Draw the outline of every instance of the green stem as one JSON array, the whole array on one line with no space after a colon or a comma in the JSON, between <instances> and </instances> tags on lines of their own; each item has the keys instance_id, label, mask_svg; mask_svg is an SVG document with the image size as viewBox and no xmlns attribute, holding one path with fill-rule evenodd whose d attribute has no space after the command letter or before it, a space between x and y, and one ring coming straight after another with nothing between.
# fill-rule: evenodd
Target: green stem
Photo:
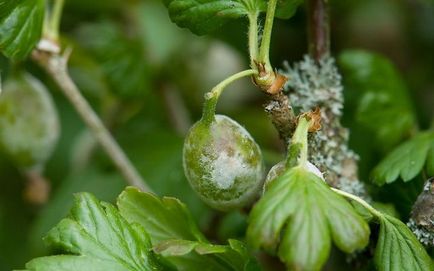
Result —
<instances>
[{"instance_id":1,"label":"green stem","mask_svg":"<svg viewBox=\"0 0 434 271\"><path fill-rule=\"evenodd\" d=\"M59 39L59 32L61 19L64 5L64 0L54 0L54 4L49 16L48 20L45 22L49 24L48 25L46 29L46 36L51 40L57 42Z\"/></svg>"},{"instance_id":2,"label":"green stem","mask_svg":"<svg viewBox=\"0 0 434 271\"><path fill-rule=\"evenodd\" d=\"M272 67L269 58L270 45L272 29L273 27L274 18L277 2L277 0L269 0L267 8L266 19L265 18L264 31L263 29L261 44L258 61L265 64L265 68L268 72L272 71Z\"/></svg>"},{"instance_id":3,"label":"green stem","mask_svg":"<svg viewBox=\"0 0 434 271\"><path fill-rule=\"evenodd\" d=\"M305 117L301 117L299 120L297 127L292 138L292 141L290 145L295 144L301 144L299 163L299 165L304 166L306 166L308 159L308 130L311 124L311 121L308 121Z\"/></svg>"},{"instance_id":4,"label":"green stem","mask_svg":"<svg viewBox=\"0 0 434 271\"><path fill-rule=\"evenodd\" d=\"M359 203L373 215L378 218L384 217L382 213L378 211L368 203L359 197L355 195L351 194L335 188L331 188L333 191L347 198L355 201Z\"/></svg>"},{"instance_id":5,"label":"green stem","mask_svg":"<svg viewBox=\"0 0 434 271\"><path fill-rule=\"evenodd\" d=\"M252 68L255 68L255 64L254 62L258 57L258 20L259 12L253 12L255 13L250 13L248 14L249 24L248 39L249 45L249 50L251 65Z\"/></svg>"},{"instance_id":6,"label":"green stem","mask_svg":"<svg viewBox=\"0 0 434 271\"><path fill-rule=\"evenodd\" d=\"M253 69L249 69L235 74L227 78L214 87L211 91L205 94L205 100L202 118L205 122L205 123L210 124L214 119L215 112L218 99L224 89L231 83L243 77L249 76L257 74L257 71Z\"/></svg>"}]
</instances>

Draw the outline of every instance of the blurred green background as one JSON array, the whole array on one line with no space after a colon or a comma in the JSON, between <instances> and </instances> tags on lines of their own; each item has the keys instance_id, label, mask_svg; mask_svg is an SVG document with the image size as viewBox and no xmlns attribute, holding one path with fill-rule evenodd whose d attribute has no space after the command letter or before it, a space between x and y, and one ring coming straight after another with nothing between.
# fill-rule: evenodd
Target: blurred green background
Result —
<instances>
[{"instance_id":1,"label":"blurred green background","mask_svg":"<svg viewBox=\"0 0 434 271\"><path fill-rule=\"evenodd\" d=\"M187 204L197 221L210 238L217 241L242 236L246 221L246 214L235 212L223 215L209 209L195 196L184 177L181 160L183 136L194 121L200 117L203 94L228 75L244 69L249 65L246 42L247 30L245 22L236 20L210 36L198 37L172 24L161 1L75 0L67 1L62 23L64 45L73 47L70 69L73 78L112 132L140 172L155 192L161 195L178 197ZM42 239L45 233L68 213L75 192L90 191L102 200L113 201L126 184L106 156L99 148L75 112L50 79L34 63L28 62L22 65L46 84L54 98L61 118L62 134L54 154L47 165L45 174L51 183L50 200L44 206L33 206L22 197L25 181L11 162L4 155L0 155L0 270L20 269L31 258L49 253L45 248ZM332 0L330 4L332 17L332 54L337 56L346 49L365 49L384 55L396 65L408 90L410 105L414 107L420 128L429 128L434 113L434 2L426 0L381 0L347 1ZM271 166L283 158L282 144L262 107L267 98L246 79L233 84L225 93L219 103L219 112L227 114L245 126L260 145L265 155L267 166ZM305 9L301 8L294 17L287 21L276 20L272 41L272 63L279 68L284 60L292 62L302 59L307 47ZM387 151L371 138L371 131L356 118L353 107L359 97L356 92L346 91L345 125L351 128L351 145L361 156L360 175L367 183L372 168ZM407 216L412 203L420 190L421 181L405 184L387 186L388 191L371 187L373 196L395 203L403 218ZM2 57L0 64L3 80L7 80L10 64Z\"/></svg>"}]
</instances>

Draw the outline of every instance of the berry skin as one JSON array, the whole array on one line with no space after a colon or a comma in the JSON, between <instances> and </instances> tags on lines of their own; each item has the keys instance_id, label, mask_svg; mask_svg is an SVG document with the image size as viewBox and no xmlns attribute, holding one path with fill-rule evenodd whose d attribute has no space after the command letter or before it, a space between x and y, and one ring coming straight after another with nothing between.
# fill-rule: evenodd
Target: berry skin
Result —
<instances>
[{"instance_id":1,"label":"berry skin","mask_svg":"<svg viewBox=\"0 0 434 271\"><path fill-rule=\"evenodd\" d=\"M25 171L32 170L40 170L51 155L57 142L60 132L58 115L51 97L48 91L41 82L29 74L22 72L18 72L17 74L13 74L4 84L0 97L0 150L7 154L17 167Z\"/></svg>"},{"instance_id":2,"label":"berry skin","mask_svg":"<svg viewBox=\"0 0 434 271\"><path fill-rule=\"evenodd\" d=\"M215 115L213 121L207 122L202 120L196 123L190 130L185 140L183 154L183 163L186 176L190 184L204 202L216 209L224 211L245 206L253 201L258 195L263 183L264 168L261 151L259 147L251 136L243 127L233 120L228 117L221 115Z\"/></svg>"}]
</instances>

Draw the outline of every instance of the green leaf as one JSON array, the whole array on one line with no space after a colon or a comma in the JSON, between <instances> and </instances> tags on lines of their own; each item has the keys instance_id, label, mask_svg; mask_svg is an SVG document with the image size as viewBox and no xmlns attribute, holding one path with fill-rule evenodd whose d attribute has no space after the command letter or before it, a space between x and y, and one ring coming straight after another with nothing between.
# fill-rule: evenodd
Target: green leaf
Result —
<instances>
[{"instance_id":1,"label":"green leaf","mask_svg":"<svg viewBox=\"0 0 434 271\"><path fill-rule=\"evenodd\" d=\"M419 134L410 140L400 145L385 157L374 170L372 174L374 183L378 185L383 185L386 183L393 183L398 177L402 178L405 182L412 180L420 173L427 160L428 153L432 154L434 147L434 133L429 132ZM429 165L431 165L430 161Z\"/></svg>"},{"instance_id":2,"label":"green leaf","mask_svg":"<svg viewBox=\"0 0 434 271\"><path fill-rule=\"evenodd\" d=\"M170 239L181 239L197 241L205 241L206 239L198 229L185 205L176 198L165 197L161 199L154 195L149 193L143 193L132 187L128 187L118 198L117 204L122 216L132 223L137 223L143 226L147 231L151 238L153 244Z\"/></svg>"},{"instance_id":3,"label":"green leaf","mask_svg":"<svg viewBox=\"0 0 434 271\"><path fill-rule=\"evenodd\" d=\"M47 254L48 250L41 241L42 237L62 219L66 216L73 205L73 199L71 195L82 191L86 191L92 193L100 199L106 201L111 201L117 197L122 191L125 186L125 181L117 172L108 172L93 165L90 165L78 172L71 173L66 178L59 180L62 182L56 187L56 191L52 196L50 200L38 214L38 216L33 221L28 240L28 242L32 250L32 254L38 255Z\"/></svg>"},{"instance_id":4,"label":"green leaf","mask_svg":"<svg viewBox=\"0 0 434 271\"><path fill-rule=\"evenodd\" d=\"M375 253L375 262L379 271L430 271L434 270L433 262L422 245L418 241L412 232L399 220L393 217L386 215L380 217L380 230L379 237Z\"/></svg>"},{"instance_id":5,"label":"green leaf","mask_svg":"<svg viewBox=\"0 0 434 271\"><path fill-rule=\"evenodd\" d=\"M230 20L261 12L266 12L267 8L267 1L263 0L163 0L164 3L168 9L171 20L180 27L187 28L197 35L203 35L216 30ZM293 16L296 10L303 0L282 0L277 3L275 15L278 18L287 19Z\"/></svg>"},{"instance_id":6,"label":"green leaf","mask_svg":"<svg viewBox=\"0 0 434 271\"><path fill-rule=\"evenodd\" d=\"M275 17L282 19L288 19L294 15L297 9L304 1L305 0L281 0L277 2Z\"/></svg>"},{"instance_id":7,"label":"green leaf","mask_svg":"<svg viewBox=\"0 0 434 271\"><path fill-rule=\"evenodd\" d=\"M142 97L148 93L150 89L150 79L151 73L146 58L144 50L144 46L140 38L135 36L131 37L127 36L123 30L117 25L108 21L104 21L99 23L85 25L79 29L77 37L79 43L93 55L100 64L100 66L106 77L111 87L111 91L122 98L127 98Z\"/></svg>"},{"instance_id":8,"label":"green leaf","mask_svg":"<svg viewBox=\"0 0 434 271\"><path fill-rule=\"evenodd\" d=\"M216 245L211 244L185 240L167 240L154 247L155 252L165 257L183 256L192 252L193 251L199 255L209 255L217 259L228 268L224 270L237 270L244 271L247 263L250 260L245 247L241 242L234 240L230 240L230 246ZM190 269L194 271L198 269Z\"/></svg>"},{"instance_id":9,"label":"green leaf","mask_svg":"<svg viewBox=\"0 0 434 271\"><path fill-rule=\"evenodd\" d=\"M297 270L320 270L327 259L329 254L332 240L340 250L350 253L363 248L368 244L370 231L368 225L345 199L331 191L325 182L302 167L298 166L290 169L271 183L268 190L252 210L247 231L247 238L254 247L263 247L267 249L273 249L278 246L279 257L290 267Z\"/></svg>"},{"instance_id":10,"label":"green leaf","mask_svg":"<svg viewBox=\"0 0 434 271\"><path fill-rule=\"evenodd\" d=\"M87 193L81 193L76 195L76 201L69 218L64 219L54 228L48 234L45 240L51 247L67 255L51 256L34 259L25 265L28 270L42 271L59 270L101 270L126 271L163 270L151 251L151 244L148 236L143 227L137 224L130 225L120 215L116 208L108 203L100 202L93 196Z\"/></svg>"},{"instance_id":11,"label":"green leaf","mask_svg":"<svg viewBox=\"0 0 434 271\"><path fill-rule=\"evenodd\" d=\"M249 258L243 244L235 240L229 240L229 246L213 245L200 233L189 212L185 205L175 198L170 198L166 197L161 199L149 193L143 193L134 188L129 187L118 197L118 206L121 213L130 223L136 223L142 225L148 232L155 251L165 257L180 270L199 270L207 265L207 270L217 271L232 270L244 270L244 267L249 263Z\"/></svg>"},{"instance_id":12,"label":"green leaf","mask_svg":"<svg viewBox=\"0 0 434 271\"><path fill-rule=\"evenodd\" d=\"M41 37L45 8L45 0L0 0L0 49L7 57L15 59L24 59L32 50Z\"/></svg>"},{"instance_id":13,"label":"green leaf","mask_svg":"<svg viewBox=\"0 0 434 271\"><path fill-rule=\"evenodd\" d=\"M381 150L387 150L394 146L404 138L409 135L411 130L415 127L415 118L413 109L407 88L399 73L390 61L384 57L379 55L359 50L350 50L341 54L339 58L339 63L343 73L344 82L347 99L354 102L346 105L356 121L354 125L361 126L368 130L368 132L374 133L376 143Z\"/></svg>"},{"instance_id":14,"label":"green leaf","mask_svg":"<svg viewBox=\"0 0 434 271\"><path fill-rule=\"evenodd\" d=\"M236 0L165 0L164 3L168 9L171 20L180 27L189 29L194 33L198 35L202 35L216 30L229 20L232 19L239 18L248 14L250 7L247 5L249 1ZM262 2L253 0L251 2L255 4L250 8L257 11L258 9L255 5Z\"/></svg>"}]
</instances>

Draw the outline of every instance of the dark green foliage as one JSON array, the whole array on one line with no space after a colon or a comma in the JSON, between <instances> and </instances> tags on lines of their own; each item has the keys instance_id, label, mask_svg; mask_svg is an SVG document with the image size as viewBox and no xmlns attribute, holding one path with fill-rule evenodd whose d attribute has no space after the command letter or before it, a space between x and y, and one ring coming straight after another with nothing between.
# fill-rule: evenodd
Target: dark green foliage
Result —
<instances>
[{"instance_id":1,"label":"dark green foliage","mask_svg":"<svg viewBox=\"0 0 434 271\"><path fill-rule=\"evenodd\" d=\"M164 3L168 9L171 20L179 26L190 29L194 33L198 35L203 35L216 30L230 20L261 12L265 12L267 8L267 2L263 0L202 0L198 1L192 0L165 0ZM282 1L278 1L276 17L284 19L287 19L294 15L296 10L303 0L286 0Z\"/></svg>"},{"instance_id":2,"label":"dark green foliage","mask_svg":"<svg viewBox=\"0 0 434 271\"><path fill-rule=\"evenodd\" d=\"M348 104L348 108L354 115L354 119L357 123L351 125L359 125L365 127L367 132L373 133L379 150L388 150L410 134L410 131L415 128L416 122L412 106L409 97L407 88L400 75L391 62L383 56L365 51L358 51L354 50L341 53L339 61L344 77L346 95L351 97L351 104Z\"/></svg>"},{"instance_id":3,"label":"dark green foliage","mask_svg":"<svg viewBox=\"0 0 434 271\"><path fill-rule=\"evenodd\" d=\"M0 51L9 58L20 60L28 56L31 51L35 46L41 37L43 20L45 11L46 0L0 0Z\"/></svg>"},{"instance_id":4,"label":"dark green foliage","mask_svg":"<svg viewBox=\"0 0 434 271\"><path fill-rule=\"evenodd\" d=\"M123 29L117 25L111 22L104 21L100 23L86 25L79 29L78 36L81 43L95 58L98 62L111 87L111 92L122 98L144 98L150 89L150 78L151 76L149 66L145 59L145 49L141 40L134 35L130 36L126 35ZM99 36L94 34L99 32Z\"/></svg>"},{"instance_id":5,"label":"dark green foliage","mask_svg":"<svg viewBox=\"0 0 434 271\"><path fill-rule=\"evenodd\" d=\"M120 215L114 206L104 202L100 203L95 197L90 194L83 193L76 196L76 201L69 217L64 219L54 228L48 234L45 238L46 243L53 248L62 253L62 255L44 257L35 259L26 264L27 270L41 271L62 270L105 270L128 271L133 270L142 271L167 270L158 263L156 258L150 250L151 246L150 239L142 226L135 224L129 224Z\"/></svg>"}]
</instances>

